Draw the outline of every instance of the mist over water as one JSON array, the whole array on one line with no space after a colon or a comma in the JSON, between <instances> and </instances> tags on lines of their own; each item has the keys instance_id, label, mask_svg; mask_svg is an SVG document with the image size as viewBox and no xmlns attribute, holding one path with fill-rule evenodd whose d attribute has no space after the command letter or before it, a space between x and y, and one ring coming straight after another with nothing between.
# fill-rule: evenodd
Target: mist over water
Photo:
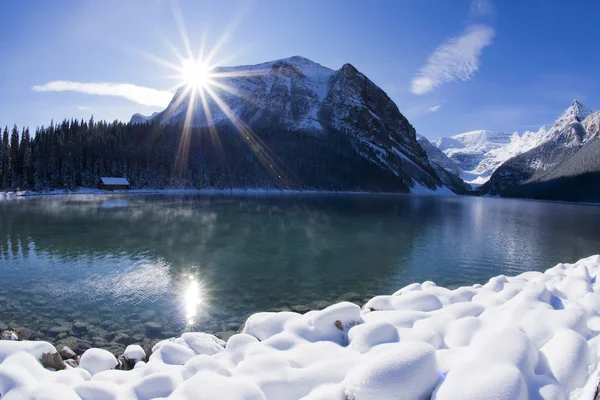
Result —
<instances>
[{"instance_id":1,"label":"mist over water","mask_svg":"<svg viewBox=\"0 0 600 400\"><path fill-rule=\"evenodd\" d=\"M296 308L320 308L344 298L361 304L374 295L391 293L410 283L431 280L440 285L453 287L481 283L498 274L515 275L528 270L544 270L560 262L571 262L600 252L600 207L519 200L461 197L429 197L402 195L322 195L208 196L167 194L48 197L0 201L0 320L12 327L24 327L44 333L53 326L69 326L75 321L84 321L89 328L75 336L89 339L113 331L124 331L142 341L142 337L164 338L192 329L213 332L236 330L252 312ZM151 321L156 327L143 326Z\"/></svg>"}]
</instances>

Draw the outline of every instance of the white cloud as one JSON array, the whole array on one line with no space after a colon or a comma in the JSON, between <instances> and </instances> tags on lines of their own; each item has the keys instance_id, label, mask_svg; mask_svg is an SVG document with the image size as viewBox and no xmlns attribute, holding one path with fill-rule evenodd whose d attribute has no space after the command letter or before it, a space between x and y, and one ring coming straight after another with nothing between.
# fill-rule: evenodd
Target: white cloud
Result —
<instances>
[{"instance_id":1,"label":"white cloud","mask_svg":"<svg viewBox=\"0 0 600 400\"><path fill-rule=\"evenodd\" d=\"M124 83L85 83L66 81L52 81L43 85L33 86L32 89L37 92L58 91L72 91L95 95L112 96L121 97L141 105L166 108L174 95L170 92Z\"/></svg>"},{"instance_id":2,"label":"white cloud","mask_svg":"<svg viewBox=\"0 0 600 400\"><path fill-rule=\"evenodd\" d=\"M82 111L88 111L92 109L88 106L77 106L77 110L78 109Z\"/></svg>"},{"instance_id":3,"label":"white cloud","mask_svg":"<svg viewBox=\"0 0 600 400\"><path fill-rule=\"evenodd\" d=\"M426 113L432 113L437 111L441 108L441 104L437 104L437 105L432 106L428 108L427 107Z\"/></svg>"},{"instance_id":4,"label":"white cloud","mask_svg":"<svg viewBox=\"0 0 600 400\"><path fill-rule=\"evenodd\" d=\"M480 67L480 57L484 48L492 44L492 40L495 33L494 29L486 25L472 25L461 35L448 40L437 48L429 57L427 62L413 79L411 83L411 90L414 94L421 95L431 91L441 84L458 80L468 81Z\"/></svg>"}]
</instances>

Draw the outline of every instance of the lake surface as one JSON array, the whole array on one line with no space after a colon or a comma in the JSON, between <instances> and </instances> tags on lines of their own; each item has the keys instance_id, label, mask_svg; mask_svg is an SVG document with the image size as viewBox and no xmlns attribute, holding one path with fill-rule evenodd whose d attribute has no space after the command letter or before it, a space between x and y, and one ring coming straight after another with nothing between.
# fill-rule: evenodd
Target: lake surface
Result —
<instances>
[{"instance_id":1,"label":"lake surface","mask_svg":"<svg viewBox=\"0 0 600 400\"><path fill-rule=\"evenodd\" d=\"M428 280L450 287L483 283L496 274L515 275L528 270L544 270L560 262L571 262L600 252L600 207L519 200L463 197L435 197L400 195L268 195L260 196L134 195L41 197L0 201L0 321L23 334L64 343L81 350L93 345L120 352L127 343L145 344L192 329L216 333L237 330L248 315L258 311L319 308L343 298L361 304L376 294L389 294L410 283Z\"/></svg>"}]
</instances>

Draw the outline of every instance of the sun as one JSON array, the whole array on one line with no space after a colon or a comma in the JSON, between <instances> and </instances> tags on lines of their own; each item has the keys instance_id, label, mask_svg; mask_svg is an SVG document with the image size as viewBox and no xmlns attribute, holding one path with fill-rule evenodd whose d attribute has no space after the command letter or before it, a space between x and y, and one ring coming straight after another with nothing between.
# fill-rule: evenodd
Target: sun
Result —
<instances>
[{"instance_id":1,"label":"sun","mask_svg":"<svg viewBox=\"0 0 600 400\"><path fill-rule=\"evenodd\" d=\"M181 68L181 78L183 83L189 87L195 89L201 89L206 88L210 81L210 68L204 63L199 61L189 60L183 60Z\"/></svg>"}]
</instances>

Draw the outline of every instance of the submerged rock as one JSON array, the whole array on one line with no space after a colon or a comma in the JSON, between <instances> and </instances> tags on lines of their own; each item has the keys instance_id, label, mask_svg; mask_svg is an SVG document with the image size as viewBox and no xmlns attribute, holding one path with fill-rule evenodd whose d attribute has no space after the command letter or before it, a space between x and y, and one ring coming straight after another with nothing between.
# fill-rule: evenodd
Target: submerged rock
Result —
<instances>
[{"instance_id":1,"label":"submerged rock","mask_svg":"<svg viewBox=\"0 0 600 400\"><path fill-rule=\"evenodd\" d=\"M125 333L118 333L114 338L114 342L115 342L126 345L132 344L136 341L132 337Z\"/></svg>"},{"instance_id":2,"label":"submerged rock","mask_svg":"<svg viewBox=\"0 0 600 400\"><path fill-rule=\"evenodd\" d=\"M298 306L293 306L289 309L293 312L299 313L300 314L304 314L312 310L311 309L311 308L307 306L297 305Z\"/></svg>"},{"instance_id":3,"label":"submerged rock","mask_svg":"<svg viewBox=\"0 0 600 400\"><path fill-rule=\"evenodd\" d=\"M160 334L163 330L163 326L159 323L155 322L148 322L144 324L144 325L147 336L151 337L155 337Z\"/></svg>"},{"instance_id":4,"label":"submerged rock","mask_svg":"<svg viewBox=\"0 0 600 400\"><path fill-rule=\"evenodd\" d=\"M68 327L64 326L55 326L49 329L48 328L47 334L52 337L58 337L59 335L68 333L70 330Z\"/></svg>"},{"instance_id":5,"label":"submerged rock","mask_svg":"<svg viewBox=\"0 0 600 400\"><path fill-rule=\"evenodd\" d=\"M213 334L218 338L226 342L228 341L230 337L236 334L237 332L232 330L232 331L215 332L217 333Z\"/></svg>"},{"instance_id":6,"label":"submerged rock","mask_svg":"<svg viewBox=\"0 0 600 400\"><path fill-rule=\"evenodd\" d=\"M75 351L80 354L92 348L92 343L86 340L80 340L76 343L75 347Z\"/></svg>"},{"instance_id":7,"label":"submerged rock","mask_svg":"<svg viewBox=\"0 0 600 400\"><path fill-rule=\"evenodd\" d=\"M39 338L39 333L29 329L27 328L21 327L15 329L15 332L19 338L19 340L35 340Z\"/></svg>"},{"instance_id":8,"label":"submerged rock","mask_svg":"<svg viewBox=\"0 0 600 400\"><path fill-rule=\"evenodd\" d=\"M73 323L72 328L73 332L78 334L85 333L88 331L88 325L85 323L81 321L77 321Z\"/></svg>"}]
</instances>

